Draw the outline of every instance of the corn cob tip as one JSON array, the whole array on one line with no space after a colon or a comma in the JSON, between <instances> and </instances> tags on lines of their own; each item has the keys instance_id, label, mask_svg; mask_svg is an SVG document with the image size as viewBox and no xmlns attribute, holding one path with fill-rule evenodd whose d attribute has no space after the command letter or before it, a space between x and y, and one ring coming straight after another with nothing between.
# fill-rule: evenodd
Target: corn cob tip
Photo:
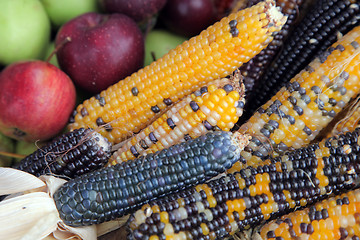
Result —
<instances>
[{"instance_id":1,"label":"corn cob tip","mask_svg":"<svg viewBox=\"0 0 360 240\"><path fill-rule=\"evenodd\" d=\"M276 6L276 2L273 0L266 0L265 3L265 8L268 10L266 11L268 18L269 22L268 26L269 32L273 32L276 34L283 26L286 22L287 20L287 16L282 13L280 7L278 7Z\"/></svg>"},{"instance_id":2,"label":"corn cob tip","mask_svg":"<svg viewBox=\"0 0 360 240\"><path fill-rule=\"evenodd\" d=\"M252 137L248 134L242 134L238 132L234 132L233 134L233 138L232 138L234 142L234 145L238 146L237 150L240 151L241 151L249 144Z\"/></svg>"}]
</instances>

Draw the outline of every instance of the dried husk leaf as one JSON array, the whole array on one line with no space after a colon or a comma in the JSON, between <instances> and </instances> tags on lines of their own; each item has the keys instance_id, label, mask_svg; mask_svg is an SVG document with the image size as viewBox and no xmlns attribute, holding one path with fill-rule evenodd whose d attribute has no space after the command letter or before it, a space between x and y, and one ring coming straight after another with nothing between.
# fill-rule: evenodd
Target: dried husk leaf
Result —
<instances>
[{"instance_id":1,"label":"dried husk leaf","mask_svg":"<svg viewBox=\"0 0 360 240\"><path fill-rule=\"evenodd\" d=\"M11 194L4 200L0 202L0 225L1 239L32 239L55 239L64 240L77 239L96 240L97 236L96 226L91 226L75 228L65 225L60 218L54 201L52 197L55 191L67 181L51 176L42 176L38 178L32 175L15 169L7 168L0 168L0 186L1 194Z\"/></svg>"},{"instance_id":2,"label":"dried husk leaf","mask_svg":"<svg viewBox=\"0 0 360 240\"><path fill-rule=\"evenodd\" d=\"M49 195L43 192L34 192L8 199L0 202L0 229L1 235L7 239L41 239L48 235L56 229L59 217L54 201L49 196Z\"/></svg>"},{"instance_id":3,"label":"dried husk leaf","mask_svg":"<svg viewBox=\"0 0 360 240\"><path fill-rule=\"evenodd\" d=\"M4 195L17 193L26 191L39 188L45 187L45 183L33 175L16 169L10 168L1 167L0 170L0 195Z\"/></svg>"}]
</instances>

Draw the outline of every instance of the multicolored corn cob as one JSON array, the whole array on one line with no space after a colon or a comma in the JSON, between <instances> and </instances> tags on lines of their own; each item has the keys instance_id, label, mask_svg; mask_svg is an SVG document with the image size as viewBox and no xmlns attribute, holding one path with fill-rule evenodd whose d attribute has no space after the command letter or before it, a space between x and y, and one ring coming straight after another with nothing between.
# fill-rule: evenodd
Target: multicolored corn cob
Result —
<instances>
[{"instance_id":1,"label":"multicolored corn cob","mask_svg":"<svg viewBox=\"0 0 360 240\"><path fill-rule=\"evenodd\" d=\"M245 150L241 153L242 157L240 162L236 163L229 172L239 171L244 164L251 165L260 162L270 154L276 156L288 150L299 148L311 142L317 135L346 105L349 101L359 93L360 83L360 49L359 45L360 41L360 27L356 27L331 47L319 57L314 60L302 71L298 74L270 100L257 110L255 114L244 124L238 130L242 133L248 133L253 137L250 143Z\"/></svg>"},{"instance_id":2,"label":"multicolored corn cob","mask_svg":"<svg viewBox=\"0 0 360 240\"><path fill-rule=\"evenodd\" d=\"M231 78L223 78L202 87L173 106L165 113L139 133L135 135L124 143L120 143L122 146L111 156L111 164L115 164L132 159L142 155L155 152L181 142L198 137L209 131L219 129L217 130L229 131L237 122L243 111L244 101L244 87L240 77L240 73L236 72Z\"/></svg>"},{"instance_id":3,"label":"multicolored corn cob","mask_svg":"<svg viewBox=\"0 0 360 240\"><path fill-rule=\"evenodd\" d=\"M248 136L243 136L238 133L234 133L223 131L215 131L206 134L198 138L187 141L148 155L83 175L67 182L53 195L60 215L64 222L71 226L80 226L100 223L120 217L137 209L147 202L205 181L223 172L239 159L240 152L248 142Z\"/></svg>"},{"instance_id":4,"label":"multicolored corn cob","mask_svg":"<svg viewBox=\"0 0 360 240\"><path fill-rule=\"evenodd\" d=\"M323 53L330 45L337 41L339 33L345 34L359 23L360 9L358 1L349 0L318 0L310 9L299 24L289 36L284 45L280 54L263 75L253 93L255 98L250 99L252 103L245 107L247 113L252 114L259 107L271 98L276 92L293 78L297 74L313 59L318 56L326 59L328 52Z\"/></svg>"},{"instance_id":5,"label":"multicolored corn cob","mask_svg":"<svg viewBox=\"0 0 360 240\"><path fill-rule=\"evenodd\" d=\"M244 64L239 68L241 72L244 77L244 82L246 93L246 99L250 99L251 94L254 87L258 87L257 84L258 81L266 69L273 60L282 46L285 40L294 27L297 23L299 19L300 12L302 9L303 0L276 0L276 6L280 7L281 11L284 15L288 17L285 24L269 45L258 54L254 57L248 62ZM244 7L250 7L260 2L260 0L256 0L254 1L247 1L247 5ZM248 101L247 104L252 104L252 103Z\"/></svg>"},{"instance_id":6,"label":"multicolored corn cob","mask_svg":"<svg viewBox=\"0 0 360 240\"><path fill-rule=\"evenodd\" d=\"M73 118L70 120L69 129L74 129L86 126L94 128L100 127L99 132L108 138L111 143L118 143L144 128L157 117L166 107L188 95L206 83L227 76L262 50L270 42L286 21L286 17L276 8L273 0L267 0L254 6L230 15L201 32L198 36L194 37L180 45L161 58L123 80L103 91L98 95L87 100L78 106Z\"/></svg>"},{"instance_id":7,"label":"multicolored corn cob","mask_svg":"<svg viewBox=\"0 0 360 240\"><path fill-rule=\"evenodd\" d=\"M349 239L353 240L360 239L360 188L325 200L303 210L299 210L284 216L276 220L270 222L261 227L259 232L254 233L251 239L266 240L275 240L279 239L286 240L293 239L332 240Z\"/></svg>"},{"instance_id":8,"label":"multicolored corn cob","mask_svg":"<svg viewBox=\"0 0 360 240\"><path fill-rule=\"evenodd\" d=\"M111 154L111 144L107 139L92 129L87 129L81 128L59 136L41 148L40 148L20 161L20 163L15 167L18 169L32 174L38 176L46 174L50 174L62 177L73 178L94 170L102 168L107 162Z\"/></svg>"},{"instance_id":9,"label":"multicolored corn cob","mask_svg":"<svg viewBox=\"0 0 360 240\"><path fill-rule=\"evenodd\" d=\"M335 125L331 131L328 135L328 137L349 131L354 131L355 128L359 127L360 121L360 103L358 98L354 100L353 100L346 112L345 112L343 117L338 121L337 121Z\"/></svg>"},{"instance_id":10,"label":"multicolored corn cob","mask_svg":"<svg viewBox=\"0 0 360 240\"><path fill-rule=\"evenodd\" d=\"M255 167L249 167L237 172L182 191L144 205L130 217L128 224L129 234L129 239L195 239L199 240L208 239L225 239L236 232L253 227L262 222L288 213L299 207L303 207L325 198L330 194L336 194L354 187L360 176L360 128L355 131L334 137L285 154L281 157L271 158L265 164Z\"/></svg>"}]
</instances>

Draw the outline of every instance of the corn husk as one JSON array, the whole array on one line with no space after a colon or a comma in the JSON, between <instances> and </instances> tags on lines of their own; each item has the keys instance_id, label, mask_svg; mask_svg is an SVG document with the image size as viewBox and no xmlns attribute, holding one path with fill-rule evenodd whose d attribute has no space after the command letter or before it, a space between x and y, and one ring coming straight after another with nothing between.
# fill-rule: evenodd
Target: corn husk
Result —
<instances>
[{"instance_id":1,"label":"corn husk","mask_svg":"<svg viewBox=\"0 0 360 240\"><path fill-rule=\"evenodd\" d=\"M0 168L0 195L8 195L4 200L0 202L0 225L1 239L5 239L9 240L16 239L30 240L43 239L63 239L65 240L76 239L97 240L97 226L91 226L74 228L66 225L60 218L54 201L52 197L54 192L63 184L67 181L51 176L42 176L38 178L30 174L11 168Z\"/></svg>"}]
</instances>

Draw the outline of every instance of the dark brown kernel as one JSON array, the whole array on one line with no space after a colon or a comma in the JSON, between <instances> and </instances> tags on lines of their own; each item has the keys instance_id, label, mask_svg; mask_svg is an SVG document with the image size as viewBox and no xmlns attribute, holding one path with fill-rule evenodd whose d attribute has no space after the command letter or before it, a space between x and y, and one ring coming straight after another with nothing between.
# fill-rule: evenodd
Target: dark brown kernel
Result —
<instances>
[{"instance_id":1,"label":"dark brown kernel","mask_svg":"<svg viewBox=\"0 0 360 240\"><path fill-rule=\"evenodd\" d=\"M86 108L84 107L83 107L80 112L82 117L83 117L88 115L88 112Z\"/></svg>"},{"instance_id":2,"label":"dark brown kernel","mask_svg":"<svg viewBox=\"0 0 360 240\"><path fill-rule=\"evenodd\" d=\"M345 48L343 45L339 44L340 45L337 45L335 49L336 49L342 52L346 49Z\"/></svg>"},{"instance_id":3,"label":"dark brown kernel","mask_svg":"<svg viewBox=\"0 0 360 240\"><path fill-rule=\"evenodd\" d=\"M230 28L235 28L237 25L237 21L235 20L231 20L229 23Z\"/></svg>"},{"instance_id":4,"label":"dark brown kernel","mask_svg":"<svg viewBox=\"0 0 360 240\"><path fill-rule=\"evenodd\" d=\"M239 33L239 30L236 28L234 28L230 30L230 32L232 35L232 37L237 37Z\"/></svg>"},{"instance_id":5,"label":"dark brown kernel","mask_svg":"<svg viewBox=\"0 0 360 240\"><path fill-rule=\"evenodd\" d=\"M135 147L133 146L131 146L130 149L131 153L136 157L140 156L139 155L139 154Z\"/></svg>"},{"instance_id":6,"label":"dark brown kernel","mask_svg":"<svg viewBox=\"0 0 360 240\"><path fill-rule=\"evenodd\" d=\"M150 140L154 143L156 143L158 141L153 132L152 131L149 135Z\"/></svg>"},{"instance_id":7,"label":"dark brown kernel","mask_svg":"<svg viewBox=\"0 0 360 240\"><path fill-rule=\"evenodd\" d=\"M100 106L104 107L102 106L105 106L106 102L104 97L101 97L98 99Z\"/></svg>"},{"instance_id":8,"label":"dark brown kernel","mask_svg":"<svg viewBox=\"0 0 360 240\"><path fill-rule=\"evenodd\" d=\"M99 125L99 127L105 124L105 123L101 117L100 117L96 119L96 123L98 127Z\"/></svg>"},{"instance_id":9,"label":"dark brown kernel","mask_svg":"<svg viewBox=\"0 0 360 240\"><path fill-rule=\"evenodd\" d=\"M191 109L195 112L199 110L199 106L198 105L195 101L191 101L190 104Z\"/></svg>"},{"instance_id":10,"label":"dark brown kernel","mask_svg":"<svg viewBox=\"0 0 360 240\"><path fill-rule=\"evenodd\" d=\"M314 68L309 65L308 64L305 68L305 70L309 72L309 73L313 73L315 71Z\"/></svg>"},{"instance_id":11,"label":"dark brown kernel","mask_svg":"<svg viewBox=\"0 0 360 240\"><path fill-rule=\"evenodd\" d=\"M166 98L162 101L168 106L172 104L172 100L170 98Z\"/></svg>"},{"instance_id":12,"label":"dark brown kernel","mask_svg":"<svg viewBox=\"0 0 360 240\"><path fill-rule=\"evenodd\" d=\"M156 105L154 106L152 106L151 109L154 113L159 113L160 112L160 108Z\"/></svg>"},{"instance_id":13,"label":"dark brown kernel","mask_svg":"<svg viewBox=\"0 0 360 240\"><path fill-rule=\"evenodd\" d=\"M355 41L354 41L352 42L351 43L351 47L352 45L354 49L360 48L359 47L359 43Z\"/></svg>"},{"instance_id":14,"label":"dark brown kernel","mask_svg":"<svg viewBox=\"0 0 360 240\"><path fill-rule=\"evenodd\" d=\"M147 146L149 145L147 145L145 140L143 139L142 138L139 142L140 146L144 149L150 148Z\"/></svg>"},{"instance_id":15,"label":"dark brown kernel","mask_svg":"<svg viewBox=\"0 0 360 240\"><path fill-rule=\"evenodd\" d=\"M133 87L131 90L131 92L133 95L134 96L138 96L138 94L139 92L137 87Z\"/></svg>"},{"instance_id":16,"label":"dark brown kernel","mask_svg":"<svg viewBox=\"0 0 360 240\"><path fill-rule=\"evenodd\" d=\"M189 134L185 134L187 135L184 135L184 140L187 141L192 139L190 135Z\"/></svg>"},{"instance_id":17,"label":"dark brown kernel","mask_svg":"<svg viewBox=\"0 0 360 240\"><path fill-rule=\"evenodd\" d=\"M166 120L168 125L171 129L174 129L176 126L174 122L171 118L169 118Z\"/></svg>"}]
</instances>

